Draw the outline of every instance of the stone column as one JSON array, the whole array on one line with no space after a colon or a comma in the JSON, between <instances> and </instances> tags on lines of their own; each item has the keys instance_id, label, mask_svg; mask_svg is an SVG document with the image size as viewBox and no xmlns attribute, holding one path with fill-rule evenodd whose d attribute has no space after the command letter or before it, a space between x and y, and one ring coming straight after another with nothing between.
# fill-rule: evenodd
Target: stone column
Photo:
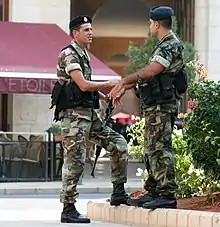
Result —
<instances>
[{"instance_id":1,"label":"stone column","mask_svg":"<svg viewBox=\"0 0 220 227\"><path fill-rule=\"evenodd\" d=\"M196 0L195 11L195 46L197 50L201 60L204 64L208 71L208 75L215 81L219 80L220 76L219 58L220 58L220 0Z\"/></svg>"},{"instance_id":2,"label":"stone column","mask_svg":"<svg viewBox=\"0 0 220 227\"><path fill-rule=\"evenodd\" d=\"M68 33L68 26L70 18L70 0L10 0L9 15L9 21L18 22L43 23L51 23L56 24L63 30ZM13 123L13 128L12 126L14 132L42 132L51 126L52 121L53 117L53 112L48 109L50 105L50 95L22 94L13 94L13 111L12 115Z\"/></svg>"}]
</instances>

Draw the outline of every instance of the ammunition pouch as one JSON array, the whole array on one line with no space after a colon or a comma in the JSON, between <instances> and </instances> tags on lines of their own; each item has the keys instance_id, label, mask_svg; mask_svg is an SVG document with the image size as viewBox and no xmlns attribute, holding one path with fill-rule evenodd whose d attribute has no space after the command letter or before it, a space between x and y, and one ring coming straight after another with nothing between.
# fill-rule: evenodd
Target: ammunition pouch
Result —
<instances>
[{"instance_id":1,"label":"ammunition pouch","mask_svg":"<svg viewBox=\"0 0 220 227\"><path fill-rule=\"evenodd\" d=\"M51 109L55 106L56 106L55 112L54 115L54 120L58 121L59 120L59 113L64 110L78 107L99 109L99 93L97 92L85 92L81 91L79 87L72 81L68 82L66 82L62 85L57 81L52 91L51 100L52 98L50 110Z\"/></svg>"},{"instance_id":2,"label":"ammunition pouch","mask_svg":"<svg viewBox=\"0 0 220 227\"><path fill-rule=\"evenodd\" d=\"M172 82L172 78L170 74L166 74L162 75L161 74L157 76L156 76L149 80L139 85L140 91L140 97L144 106L148 106L166 103L174 100L175 98L175 92L174 87Z\"/></svg>"},{"instance_id":3,"label":"ammunition pouch","mask_svg":"<svg viewBox=\"0 0 220 227\"><path fill-rule=\"evenodd\" d=\"M166 75L161 75L159 78L160 82L161 92L163 100L169 100L167 101L173 100L173 99L175 96L175 90L173 84L173 79L171 75L169 74L164 74Z\"/></svg>"},{"instance_id":4,"label":"ammunition pouch","mask_svg":"<svg viewBox=\"0 0 220 227\"><path fill-rule=\"evenodd\" d=\"M181 94L182 95L187 91L188 85L188 74L184 66L183 66L181 70L175 75L174 86L176 90L176 94L177 98L181 98Z\"/></svg>"},{"instance_id":5,"label":"ammunition pouch","mask_svg":"<svg viewBox=\"0 0 220 227\"><path fill-rule=\"evenodd\" d=\"M93 92L93 108L95 109L99 109L100 107L100 102L99 104L100 97L99 92Z\"/></svg>"}]
</instances>

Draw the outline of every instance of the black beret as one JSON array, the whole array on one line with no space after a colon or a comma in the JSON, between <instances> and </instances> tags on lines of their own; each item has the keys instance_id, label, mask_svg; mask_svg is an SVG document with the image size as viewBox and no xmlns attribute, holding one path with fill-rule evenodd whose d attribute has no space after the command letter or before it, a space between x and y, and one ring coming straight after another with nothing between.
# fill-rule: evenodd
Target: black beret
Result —
<instances>
[{"instance_id":1,"label":"black beret","mask_svg":"<svg viewBox=\"0 0 220 227\"><path fill-rule=\"evenodd\" d=\"M70 30L75 27L86 23L92 23L92 19L88 16L84 15L79 15L81 16L77 16L71 20L69 24L69 28Z\"/></svg>"},{"instance_id":2,"label":"black beret","mask_svg":"<svg viewBox=\"0 0 220 227\"><path fill-rule=\"evenodd\" d=\"M149 12L149 18L156 21L157 20L163 20L168 18L174 15L174 13L173 9L167 6L155 6L157 7L152 7Z\"/></svg>"}]
</instances>

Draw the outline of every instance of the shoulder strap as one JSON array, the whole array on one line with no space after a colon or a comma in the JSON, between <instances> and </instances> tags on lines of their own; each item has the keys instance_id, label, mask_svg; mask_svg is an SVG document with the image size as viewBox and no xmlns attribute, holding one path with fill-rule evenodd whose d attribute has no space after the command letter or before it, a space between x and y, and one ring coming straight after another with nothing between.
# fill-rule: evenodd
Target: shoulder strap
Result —
<instances>
[{"instance_id":1,"label":"shoulder strap","mask_svg":"<svg viewBox=\"0 0 220 227\"><path fill-rule=\"evenodd\" d=\"M157 43L150 55L151 56L152 56L158 47L163 43L170 40L172 38L170 37L166 37L165 39Z\"/></svg>"},{"instance_id":2,"label":"shoulder strap","mask_svg":"<svg viewBox=\"0 0 220 227\"><path fill-rule=\"evenodd\" d=\"M81 65L83 76L85 72L85 68L83 60L74 47L70 44L70 45L67 46L62 49L62 51L68 48L70 48L78 55L80 63L80 67Z\"/></svg>"}]
</instances>

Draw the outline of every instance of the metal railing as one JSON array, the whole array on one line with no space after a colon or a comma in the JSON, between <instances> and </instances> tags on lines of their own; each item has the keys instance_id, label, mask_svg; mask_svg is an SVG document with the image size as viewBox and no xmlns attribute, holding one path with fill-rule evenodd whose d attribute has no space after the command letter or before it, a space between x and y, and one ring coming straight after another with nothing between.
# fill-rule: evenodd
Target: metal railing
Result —
<instances>
[{"instance_id":1,"label":"metal railing","mask_svg":"<svg viewBox=\"0 0 220 227\"><path fill-rule=\"evenodd\" d=\"M0 182L11 181L52 181L56 179L62 166L62 147L58 148L59 142L53 141L53 136L47 133L31 132L0 132ZM57 171L57 161L59 162Z\"/></svg>"}]
</instances>

